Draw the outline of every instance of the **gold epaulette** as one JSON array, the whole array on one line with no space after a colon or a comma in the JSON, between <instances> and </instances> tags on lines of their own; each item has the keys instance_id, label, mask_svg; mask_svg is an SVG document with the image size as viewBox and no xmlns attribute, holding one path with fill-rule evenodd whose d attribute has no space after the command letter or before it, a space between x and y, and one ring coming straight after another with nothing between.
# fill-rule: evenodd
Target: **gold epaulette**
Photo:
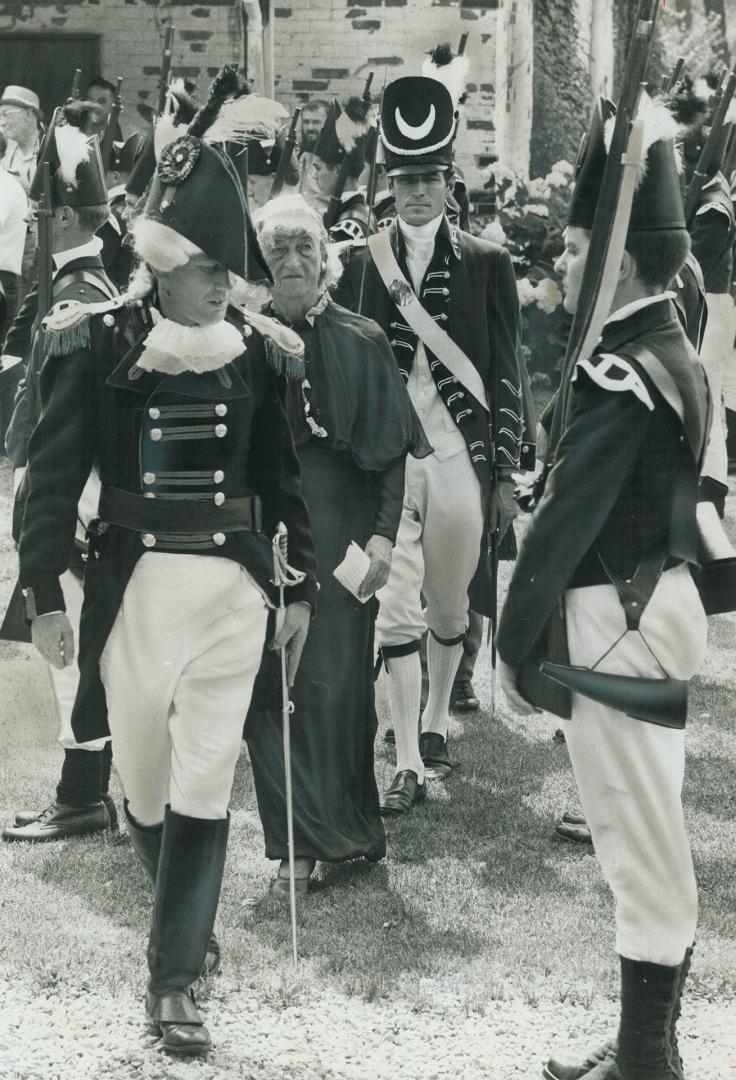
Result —
<instances>
[{"instance_id":1,"label":"gold epaulette","mask_svg":"<svg viewBox=\"0 0 736 1080\"><path fill-rule=\"evenodd\" d=\"M84 303L74 299L58 301L42 321L45 345L48 355L67 355L78 349L87 348L90 344L90 320L95 315L105 315L119 309L126 301L123 295L110 300L94 303Z\"/></svg>"},{"instance_id":2,"label":"gold epaulette","mask_svg":"<svg viewBox=\"0 0 736 1080\"><path fill-rule=\"evenodd\" d=\"M304 355L305 349L303 340L296 332L271 317L261 313L241 308L246 325L259 332L263 337L268 362L277 374L284 375L289 378L300 379L304 378Z\"/></svg>"}]
</instances>

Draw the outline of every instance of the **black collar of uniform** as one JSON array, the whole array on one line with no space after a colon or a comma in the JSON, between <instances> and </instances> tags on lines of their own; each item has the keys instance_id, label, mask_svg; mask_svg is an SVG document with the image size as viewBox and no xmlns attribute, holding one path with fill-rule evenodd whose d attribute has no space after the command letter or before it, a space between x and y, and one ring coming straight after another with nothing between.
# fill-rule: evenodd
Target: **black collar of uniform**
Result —
<instances>
[{"instance_id":1,"label":"black collar of uniform","mask_svg":"<svg viewBox=\"0 0 736 1080\"><path fill-rule=\"evenodd\" d=\"M601 339L595 351L599 352L613 353L626 344L644 335L664 329L673 324L680 328L680 323L673 303L670 298L663 296L661 300L640 308L624 318L611 321L604 326Z\"/></svg>"},{"instance_id":2,"label":"black collar of uniform","mask_svg":"<svg viewBox=\"0 0 736 1080\"><path fill-rule=\"evenodd\" d=\"M85 255L67 262L59 270L54 270L53 279L55 280L61 277L79 270L92 270L104 272L104 267L101 259L99 255Z\"/></svg>"}]
</instances>

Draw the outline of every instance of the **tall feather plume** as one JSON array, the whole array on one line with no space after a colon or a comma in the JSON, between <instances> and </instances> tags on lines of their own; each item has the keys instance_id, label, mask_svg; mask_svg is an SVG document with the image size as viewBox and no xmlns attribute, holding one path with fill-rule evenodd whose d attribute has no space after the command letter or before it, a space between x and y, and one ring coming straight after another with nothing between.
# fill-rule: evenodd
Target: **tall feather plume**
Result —
<instances>
[{"instance_id":1,"label":"tall feather plume","mask_svg":"<svg viewBox=\"0 0 736 1080\"><path fill-rule=\"evenodd\" d=\"M426 77L433 78L444 84L449 92L455 107L462 103L465 97L465 87L469 66L469 59L464 53L461 57L454 53L450 44L446 42L435 47L429 54L422 67L422 74Z\"/></svg>"},{"instance_id":2,"label":"tall feather plume","mask_svg":"<svg viewBox=\"0 0 736 1080\"><path fill-rule=\"evenodd\" d=\"M642 93L637 117L644 119L642 154L638 171L637 188L645 180L648 169L648 151L658 141L670 140L674 143L680 133L680 126L670 110L661 99L653 100L648 94ZM605 149L610 150L615 124L615 115L607 120L604 131ZM679 152L676 152L678 171L682 171Z\"/></svg>"},{"instance_id":3,"label":"tall feather plume","mask_svg":"<svg viewBox=\"0 0 736 1080\"><path fill-rule=\"evenodd\" d=\"M64 122L78 129L84 134L88 136L93 133L95 124L101 113L100 106L90 100L77 100L64 105L61 111Z\"/></svg>"},{"instance_id":4,"label":"tall feather plume","mask_svg":"<svg viewBox=\"0 0 736 1080\"><path fill-rule=\"evenodd\" d=\"M685 76L677 85L674 92L669 99L668 104L677 122L685 128L689 128L702 122L708 111L708 100L710 96L710 90L705 85L699 88L706 90L704 94L698 92L698 88L691 77Z\"/></svg>"},{"instance_id":5,"label":"tall feather plume","mask_svg":"<svg viewBox=\"0 0 736 1080\"><path fill-rule=\"evenodd\" d=\"M337 119L335 125L336 136L346 153L351 153L359 139L365 136L368 130L371 105L371 99L354 96L349 98Z\"/></svg>"},{"instance_id":6,"label":"tall feather plume","mask_svg":"<svg viewBox=\"0 0 736 1080\"><path fill-rule=\"evenodd\" d=\"M230 98L239 97L249 93L249 88L245 79L238 71L236 65L232 64L223 66L211 85L207 102L198 111L188 129L188 134L202 138L215 121L222 106Z\"/></svg>"},{"instance_id":7,"label":"tall feather plume","mask_svg":"<svg viewBox=\"0 0 736 1080\"><path fill-rule=\"evenodd\" d=\"M200 107L195 98L188 88L184 79L176 78L170 84L167 91L170 107L169 111L173 114L178 124L187 124L191 123Z\"/></svg>"},{"instance_id":8,"label":"tall feather plume","mask_svg":"<svg viewBox=\"0 0 736 1080\"><path fill-rule=\"evenodd\" d=\"M92 103L76 102L63 108L54 129L54 135L59 162L58 175L65 184L77 186L77 171L82 162L88 160L90 151L89 138L82 130L82 125L88 121L91 114L88 106Z\"/></svg>"},{"instance_id":9,"label":"tall feather plume","mask_svg":"<svg viewBox=\"0 0 736 1080\"><path fill-rule=\"evenodd\" d=\"M288 113L281 104L271 99L251 93L224 102L215 118L203 136L204 141L210 143L234 142L244 144L251 140L256 140L263 143L273 143L278 132L288 120Z\"/></svg>"}]
</instances>

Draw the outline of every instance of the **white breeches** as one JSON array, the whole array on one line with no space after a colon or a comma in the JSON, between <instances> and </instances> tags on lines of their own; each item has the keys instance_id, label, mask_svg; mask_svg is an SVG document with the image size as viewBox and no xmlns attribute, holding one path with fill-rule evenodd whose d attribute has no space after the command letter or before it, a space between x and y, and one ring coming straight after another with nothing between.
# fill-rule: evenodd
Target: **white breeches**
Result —
<instances>
[{"instance_id":1,"label":"white breeches","mask_svg":"<svg viewBox=\"0 0 736 1080\"><path fill-rule=\"evenodd\" d=\"M681 799L685 759L685 733L637 720L574 693L571 720L564 723L565 736L583 808L601 868L616 901L617 952L631 959L672 966L679 964L694 939L697 916L697 890ZM688 680L700 667L706 647L707 620L687 566L680 566L664 573L642 618L641 631L669 676ZM570 590L565 594L570 663L593 666L625 628L625 613L612 586L602 585ZM629 632L600 666L598 670L632 676L661 678L663 674L639 634Z\"/></svg>"},{"instance_id":2,"label":"white breeches","mask_svg":"<svg viewBox=\"0 0 736 1080\"><path fill-rule=\"evenodd\" d=\"M243 726L265 642L268 606L246 570L235 562L220 557L146 552L135 567L101 658L100 668L106 696L117 771L133 817L145 826L161 823L167 803L178 814L213 820L226 817L236 764L240 752Z\"/></svg>"},{"instance_id":3,"label":"white breeches","mask_svg":"<svg viewBox=\"0 0 736 1080\"><path fill-rule=\"evenodd\" d=\"M734 329L736 325L733 300L729 294L707 294L708 318L700 353L700 357L706 372L712 396L712 421L702 474L728 486L728 461L724 410L722 397L729 366L734 364Z\"/></svg>"},{"instance_id":4,"label":"white breeches","mask_svg":"<svg viewBox=\"0 0 736 1080\"><path fill-rule=\"evenodd\" d=\"M377 594L380 604L376 627L376 639L379 646L400 645L420 639L428 627L440 638L451 639L463 634L468 626L468 587L477 569L483 528L483 510L480 484L467 452L463 451L439 462L433 454L423 460L407 457L404 503L388 582ZM422 611L422 595L427 608Z\"/></svg>"}]
</instances>

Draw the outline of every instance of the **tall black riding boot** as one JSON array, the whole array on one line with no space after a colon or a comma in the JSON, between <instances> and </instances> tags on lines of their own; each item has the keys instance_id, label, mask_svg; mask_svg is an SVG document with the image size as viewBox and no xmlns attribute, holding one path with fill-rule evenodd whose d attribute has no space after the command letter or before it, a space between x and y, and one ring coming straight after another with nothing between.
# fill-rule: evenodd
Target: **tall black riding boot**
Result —
<instances>
[{"instance_id":1,"label":"tall black riding boot","mask_svg":"<svg viewBox=\"0 0 736 1080\"><path fill-rule=\"evenodd\" d=\"M621 956L621 1017L618 1037L617 1062L622 1080L678 1080L682 1075L678 1053L673 1045L674 1027L684 982L683 971L684 963L673 967L632 960Z\"/></svg>"},{"instance_id":2,"label":"tall black riding boot","mask_svg":"<svg viewBox=\"0 0 736 1080\"><path fill-rule=\"evenodd\" d=\"M124 812L132 846L147 875L155 888L162 839L163 825L145 826L141 825L130 813L128 801L124 800Z\"/></svg>"},{"instance_id":3,"label":"tall black riding boot","mask_svg":"<svg viewBox=\"0 0 736 1080\"><path fill-rule=\"evenodd\" d=\"M684 1074L682 1062L679 1052L676 1027L680 1017L681 1009L681 996L690 970L694 948L694 944L686 950L684 959L679 969L678 985L671 1017L670 1030L670 1046L673 1069L673 1075L679 1080L684 1080Z\"/></svg>"},{"instance_id":4,"label":"tall black riding boot","mask_svg":"<svg viewBox=\"0 0 736 1080\"><path fill-rule=\"evenodd\" d=\"M155 890L162 837L163 825L143 826L131 815L128 802L124 800L124 811L132 845ZM208 944L205 962L201 974L203 978L219 972L221 964L221 956L219 943L213 930Z\"/></svg>"},{"instance_id":5,"label":"tall black riding boot","mask_svg":"<svg viewBox=\"0 0 736 1080\"><path fill-rule=\"evenodd\" d=\"M217 909L226 854L229 819L207 820L180 815L166 807L148 952L150 976L146 997L146 1013L151 1025L162 1035L164 1049L174 1054L201 1055L211 1048L211 1039L195 1003L191 988L202 970Z\"/></svg>"}]
</instances>

